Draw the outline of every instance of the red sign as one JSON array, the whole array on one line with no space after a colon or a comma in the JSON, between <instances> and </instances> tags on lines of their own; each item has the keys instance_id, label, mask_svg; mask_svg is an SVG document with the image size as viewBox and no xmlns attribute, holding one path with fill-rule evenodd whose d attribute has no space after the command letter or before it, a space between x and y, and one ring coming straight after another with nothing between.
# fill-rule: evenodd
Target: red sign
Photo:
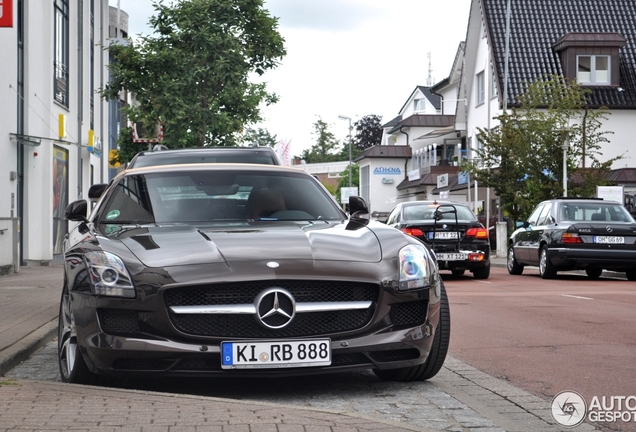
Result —
<instances>
[{"instance_id":1,"label":"red sign","mask_svg":"<svg viewBox=\"0 0 636 432\"><path fill-rule=\"evenodd\" d=\"M12 0L0 0L0 27L13 27L13 19Z\"/></svg>"}]
</instances>

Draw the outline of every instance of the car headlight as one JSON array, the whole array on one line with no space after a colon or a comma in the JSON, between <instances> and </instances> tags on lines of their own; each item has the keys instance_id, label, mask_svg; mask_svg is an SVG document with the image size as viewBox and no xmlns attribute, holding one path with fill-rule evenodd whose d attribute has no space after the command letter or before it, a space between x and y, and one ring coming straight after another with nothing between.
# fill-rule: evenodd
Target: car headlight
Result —
<instances>
[{"instance_id":1,"label":"car headlight","mask_svg":"<svg viewBox=\"0 0 636 432\"><path fill-rule=\"evenodd\" d=\"M132 279L121 259L117 256L111 253L102 251L93 251L85 254L85 259L90 280L93 291L93 294L107 296L131 298L135 298L135 289L132 283Z\"/></svg>"},{"instance_id":2,"label":"car headlight","mask_svg":"<svg viewBox=\"0 0 636 432\"><path fill-rule=\"evenodd\" d=\"M430 278L434 271L434 265L427 252L423 246L415 245L407 245L400 250L399 255L399 290L404 291L424 288L430 286Z\"/></svg>"}]
</instances>

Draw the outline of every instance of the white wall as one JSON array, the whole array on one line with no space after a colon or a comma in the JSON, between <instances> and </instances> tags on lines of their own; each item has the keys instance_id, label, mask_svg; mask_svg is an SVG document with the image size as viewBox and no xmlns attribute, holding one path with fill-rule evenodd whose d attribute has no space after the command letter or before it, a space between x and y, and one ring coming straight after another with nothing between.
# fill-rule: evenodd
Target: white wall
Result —
<instances>
[{"instance_id":1,"label":"white wall","mask_svg":"<svg viewBox=\"0 0 636 432\"><path fill-rule=\"evenodd\" d=\"M68 202L84 197L90 185L90 164L94 165L94 181L99 182L107 160L88 153L87 148L90 123L90 3L83 2L82 52L78 52L78 25L80 21L78 2L70 2L69 31L69 105L65 107L54 101L53 79L54 39L54 6L52 1L24 2L25 31L24 99L25 107L24 134L43 138L37 147L25 147L24 172L24 215L21 225L23 240L22 248L24 261L51 261L53 257L53 216L54 180L53 165L55 144L68 150ZM12 89L17 87L17 8L14 8L14 28L0 29L2 40L0 56L3 66L0 70L0 96L5 103L0 105L0 217L11 217L11 192L17 198L17 181L9 181L11 171L17 171L17 144L9 141L9 133L17 133L17 93ZM94 43L105 43L108 29L108 0L96 0L94 15ZM103 85L108 76L107 71L108 53L99 46L94 46L94 91ZM108 112L106 103L94 95L94 134L105 142ZM53 142L58 138L58 114L65 114L67 119L67 135L63 144ZM82 60L82 91L78 88L80 84L78 64ZM81 95L82 113L80 117L79 96ZM17 215L17 203L13 215Z\"/></svg>"}]
</instances>

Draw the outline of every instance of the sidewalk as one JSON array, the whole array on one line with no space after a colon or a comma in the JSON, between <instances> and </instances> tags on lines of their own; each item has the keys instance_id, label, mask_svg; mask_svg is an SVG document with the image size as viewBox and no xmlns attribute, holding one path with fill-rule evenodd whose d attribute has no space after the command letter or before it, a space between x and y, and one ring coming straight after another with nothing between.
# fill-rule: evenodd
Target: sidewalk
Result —
<instances>
[{"instance_id":1,"label":"sidewalk","mask_svg":"<svg viewBox=\"0 0 636 432\"><path fill-rule=\"evenodd\" d=\"M317 431L438 431L442 430L469 431L559 431L550 418L549 411L544 401L449 357L442 371L425 389L423 396L405 396L394 415L387 414L382 404L372 407L364 404L364 397L371 398L370 406L383 394L374 394L372 388L360 395L362 409L355 410L329 401L318 407L299 406L292 403L274 403L166 393L64 384L59 381L51 381L3 377L43 346L48 348L50 358L54 357L58 310L63 278L62 266L48 267L22 267L20 273L0 277L0 387L0 431L18 430L155 431ZM505 259L493 258L492 266L505 266ZM578 430L594 430L588 425Z\"/></svg>"}]
</instances>

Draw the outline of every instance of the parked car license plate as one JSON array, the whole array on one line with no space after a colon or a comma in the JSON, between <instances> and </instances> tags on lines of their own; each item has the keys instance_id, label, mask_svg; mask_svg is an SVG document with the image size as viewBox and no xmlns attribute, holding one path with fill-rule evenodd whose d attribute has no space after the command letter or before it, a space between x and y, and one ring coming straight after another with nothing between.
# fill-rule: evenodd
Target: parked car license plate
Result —
<instances>
[{"instance_id":1,"label":"parked car license plate","mask_svg":"<svg viewBox=\"0 0 636 432\"><path fill-rule=\"evenodd\" d=\"M434 235L436 239L457 239L458 237L458 232L429 232L429 239L432 239Z\"/></svg>"},{"instance_id":2,"label":"parked car license plate","mask_svg":"<svg viewBox=\"0 0 636 432\"><path fill-rule=\"evenodd\" d=\"M624 237L620 236L594 236L594 241L595 243L608 244L624 244Z\"/></svg>"},{"instance_id":3,"label":"parked car license plate","mask_svg":"<svg viewBox=\"0 0 636 432\"><path fill-rule=\"evenodd\" d=\"M293 367L326 366L331 364L331 341L327 339L314 339L310 340L280 341L249 341L221 342L222 369L251 368L270 368Z\"/></svg>"},{"instance_id":4,"label":"parked car license plate","mask_svg":"<svg viewBox=\"0 0 636 432\"><path fill-rule=\"evenodd\" d=\"M436 253L437 260L440 261L448 261L465 260L467 259L467 255L462 253Z\"/></svg>"}]
</instances>

